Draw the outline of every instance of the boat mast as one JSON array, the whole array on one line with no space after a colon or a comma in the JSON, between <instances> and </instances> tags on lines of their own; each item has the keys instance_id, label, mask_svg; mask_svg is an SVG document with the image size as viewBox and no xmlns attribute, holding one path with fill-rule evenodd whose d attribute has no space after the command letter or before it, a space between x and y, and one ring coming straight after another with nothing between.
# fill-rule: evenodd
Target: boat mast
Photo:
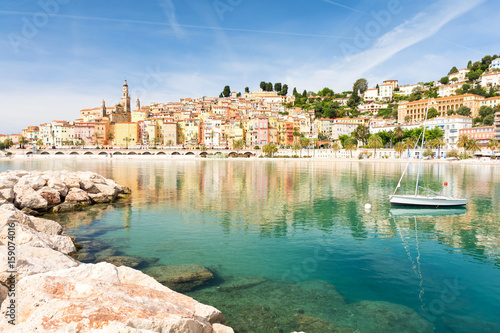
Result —
<instances>
[{"instance_id":1,"label":"boat mast","mask_svg":"<svg viewBox=\"0 0 500 333\"><path fill-rule=\"evenodd\" d=\"M418 168L416 184L415 195L416 197L418 194L419 182L419 178L421 166L421 162L423 158L424 144L425 140L426 122L428 114L430 102L431 100L429 96L428 104L426 110L425 118L423 124L423 130L422 139L421 152L419 158L419 168ZM418 145L418 140L417 143Z\"/></svg>"}]
</instances>

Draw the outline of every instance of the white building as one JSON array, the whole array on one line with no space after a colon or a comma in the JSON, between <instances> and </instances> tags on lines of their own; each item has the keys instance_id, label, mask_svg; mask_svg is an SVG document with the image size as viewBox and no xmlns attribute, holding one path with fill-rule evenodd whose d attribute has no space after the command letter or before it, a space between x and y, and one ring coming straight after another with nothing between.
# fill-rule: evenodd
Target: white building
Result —
<instances>
[{"instance_id":1,"label":"white building","mask_svg":"<svg viewBox=\"0 0 500 333\"><path fill-rule=\"evenodd\" d=\"M363 97L365 101L374 101L378 99L379 98L378 89L376 88L372 88L374 89L367 89L365 92Z\"/></svg>"},{"instance_id":2,"label":"white building","mask_svg":"<svg viewBox=\"0 0 500 333\"><path fill-rule=\"evenodd\" d=\"M459 130L465 128L472 127L472 118L464 116L458 115L451 116L446 116L429 119L426 122L426 129L432 129L437 127L444 131L444 141L446 144L445 149L458 148L457 144L459 137Z\"/></svg>"},{"instance_id":3,"label":"white building","mask_svg":"<svg viewBox=\"0 0 500 333\"><path fill-rule=\"evenodd\" d=\"M395 94L407 96L411 95L411 94L415 88L419 88L423 89L425 87L421 84L413 84L409 85L399 86L399 92L395 92Z\"/></svg>"},{"instance_id":4,"label":"white building","mask_svg":"<svg viewBox=\"0 0 500 333\"><path fill-rule=\"evenodd\" d=\"M341 135L350 135L358 126L358 124L349 122L335 122L337 123L333 123L331 127L332 131L332 140L338 140Z\"/></svg>"},{"instance_id":5,"label":"white building","mask_svg":"<svg viewBox=\"0 0 500 333\"><path fill-rule=\"evenodd\" d=\"M493 60L490 66L490 68L495 69L500 69L500 58L498 58Z\"/></svg>"},{"instance_id":6,"label":"white building","mask_svg":"<svg viewBox=\"0 0 500 333\"><path fill-rule=\"evenodd\" d=\"M462 68L464 69L459 70L459 72L448 75L450 82L455 81L458 83L464 82L467 81L466 75L470 72L470 70L466 68ZM455 79L457 80L454 80Z\"/></svg>"},{"instance_id":7,"label":"white building","mask_svg":"<svg viewBox=\"0 0 500 333\"><path fill-rule=\"evenodd\" d=\"M380 99L385 100L392 100L393 96L393 88L394 90L393 84L389 83L385 83L385 84L380 85L380 91L379 95Z\"/></svg>"},{"instance_id":8,"label":"white building","mask_svg":"<svg viewBox=\"0 0 500 333\"><path fill-rule=\"evenodd\" d=\"M373 114L377 114L380 109L383 109L388 108L388 104L366 103L368 104L361 104L357 107L358 111L363 112L372 112Z\"/></svg>"},{"instance_id":9,"label":"white building","mask_svg":"<svg viewBox=\"0 0 500 333\"><path fill-rule=\"evenodd\" d=\"M456 94L456 90L462 87L463 84L461 83L451 83L453 84L444 85L440 85L439 88L438 93L439 97L445 97L449 96L454 95Z\"/></svg>"},{"instance_id":10,"label":"white building","mask_svg":"<svg viewBox=\"0 0 500 333\"><path fill-rule=\"evenodd\" d=\"M484 87L493 87L499 85L500 85L500 72L492 72L494 73L484 74L481 77L481 86Z\"/></svg>"},{"instance_id":11,"label":"white building","mask_svg":"<svg viewBox=\"0 0 500 333\"><path fill-rule=\"evenodd\" d=\"M401 127L402 131L418 128L422 126L421 124L412 124L406 125L392 124L388 124L386 125L378 125L370 126L369 131L370 129L370 134L376 134L384 131L388 132L393 131L398 127Z\"/></svg>"},{"instance_id":12,"label":"white building","mask_svg":"<svg viewBox=\"0 0 500 333\"><path fill-rule=\"evenodd\" d=\"M492 97L490 98L485 99L481 101L480 102L480 107L483 106L488 106L493 108L498 105L500 104L500 97Z\"/></svg>"}]
</instances>

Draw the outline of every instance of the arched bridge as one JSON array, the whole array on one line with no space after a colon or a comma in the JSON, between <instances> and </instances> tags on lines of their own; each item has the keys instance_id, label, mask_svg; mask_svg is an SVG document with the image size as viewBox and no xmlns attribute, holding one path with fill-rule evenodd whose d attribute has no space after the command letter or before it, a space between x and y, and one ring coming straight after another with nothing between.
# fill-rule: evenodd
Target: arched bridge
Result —
<instances>
[{"instance_id":1,"label":"arched bridge","mask_svg":"<svg viewBox=\"0 0 500 333\"><path fill-rule=\"evenodd\" d=\"M200 150L186 149L67 149L59 149L40 149L36 151L35 155L72 156L105 156L109 157L114 156L182 156L205 157L253 157L261 155L261 151L257 150L239 150L217 149ZM35 153L31 150L25 149L12 149L11 152L17 155L31 155Z\"/></svg>"}]
</instances>

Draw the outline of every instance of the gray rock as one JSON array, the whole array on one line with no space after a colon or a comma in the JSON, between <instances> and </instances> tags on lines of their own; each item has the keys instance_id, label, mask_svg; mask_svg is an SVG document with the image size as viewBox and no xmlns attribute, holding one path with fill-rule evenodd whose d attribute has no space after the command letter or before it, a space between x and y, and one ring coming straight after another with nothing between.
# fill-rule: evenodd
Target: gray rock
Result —
<instances>
[{"instance_id":1,"label":"gray rock","mask_svg":"<svg viewBox=\"0 0 500 333\"><path fill-rule=\"evenodd\" d=\"M59 191L55 189L48 187L44 187L36 191L47 201L48 205L48 208L51 208L61 203L61 195Z\"/></svg>"},{"instance_id":2,"label":"gray rock","mask_svg":"<svg viewBox=\"0 0 500 333\"><path fill-rule=\"evenodd\" d=\"M144 263L144 262L141 258L124 256L113 256L106 258L104 261L110 263L116 266L125 266L133 268L137 267Z\"/></svg>"},{"instance_id":3,"label":"gray rock","mask_svg":"<svg viewBox=\"0 0 500 333\"><path fill-rule=\"evenodd\" d=\"M46 211L48 207L48 204L46 200L30 186L24 185L19 185L19 184L14 187L15 199L14 201L16 206L21 209L24 208L29 208L35 210Z\"/></svg>"},{"instance_id":4,"label":"gray rock","mask_svg":"<svg viewBox=\"0 0 500 333\"><path fill-rule=\"evenodd\" d=\"M212 279L213 275L210 271L201 265L193 264L181 264L177 265L157 266L146 269L145 273L153 277L161 283L174 290L181 292L189 291L204 284L208 280Z\"/></svg>"},{"instance_id":5,"label":"gray rock","mask_svg":"<svg viewBox=\"0 0 500 333\"><path fill-rule=\"evenodd\" d=\"M11 203L14 202L15 196L15 194L12 188L6 188L0 190L0 198L2 198Z\"/></svg>"},{"instance_id":6,"label":"gray rock","mask_svg":"<svg viewBox=\"0 0 500 333\"><path fill-rule=\"evenodd\" d=\"M88 194L84 191L79 188L70 188L70 190L68 194L65 199L66 202L76 202L80 204L81 205L86 205L91 204L91 200Z\"/></svg>"}]
</instances>

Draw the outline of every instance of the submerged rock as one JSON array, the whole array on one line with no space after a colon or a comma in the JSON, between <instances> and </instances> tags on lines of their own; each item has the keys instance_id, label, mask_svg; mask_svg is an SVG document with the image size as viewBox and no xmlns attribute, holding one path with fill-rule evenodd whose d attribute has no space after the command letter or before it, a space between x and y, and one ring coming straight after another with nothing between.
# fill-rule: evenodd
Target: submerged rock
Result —
<instances>
[{"instance_id":1,"label":"submerged rock","mask_svg":"<svg viewBox=\"0 0 500 333\"><path fill-rule=\"evenodd\" d=\"M363 301L351 304L346 307L345 312L338 313L332 321L346 327L356 328L366 333L375 332L427 333L433 332L434 328L432 324L424 319L413 310L403 305L380 301Z\"/></svg>"},{"instance_id":2,"label":"submerged rock","mask_svg":"<svg viewBox=\"0 0 500 333\"><path fill-rule=\"evenodd\" d=\"M181 292L189 291L204 284L208 280L212 279L213 275L210 271L201 265L193 264L180 264L176 265L157 266L146 269L145 273L153 277L161 283L174 290Z\"/></svg>"},{"instance_id":3,"label":"submerged rock","mask_svg":"<svg viewBox=\"0 0 500 333\"><path fill-rule=\"evenodd\" d=\"M263 277L257 277L259 276L255 277L241 277L234 279L230 280L230 281L223 284L219 287L219 290L222 291L228 292L233 290L250 288L258 285L267 281L267 279Z\"/></svg>"},{"instance_id":4,"label":"submerged rock","mask_svg":"<svg viewBox=\"0 0 500 333\"><path fill-rule=\"evenodd\" d=\"M125 256L113 256L106 258L105 261L114 265L119 266L125 266L133 268L137 267L144 263L144 262L141 258Z\"/></svg>"},{"instance_id":5,"label":"submerged rock","mask_svg":"<svg viewBox=\"0 0 500 333\"><path fill-rule=\"evenodd\" d=\"M297 323L299 330L309 333L323 333L327 332L338 333L361 333L361 331L354 329L339 326L327 320L318 317L310 316L302 314L297 314L294 318Z\"/></svg>"}]
</instances>

